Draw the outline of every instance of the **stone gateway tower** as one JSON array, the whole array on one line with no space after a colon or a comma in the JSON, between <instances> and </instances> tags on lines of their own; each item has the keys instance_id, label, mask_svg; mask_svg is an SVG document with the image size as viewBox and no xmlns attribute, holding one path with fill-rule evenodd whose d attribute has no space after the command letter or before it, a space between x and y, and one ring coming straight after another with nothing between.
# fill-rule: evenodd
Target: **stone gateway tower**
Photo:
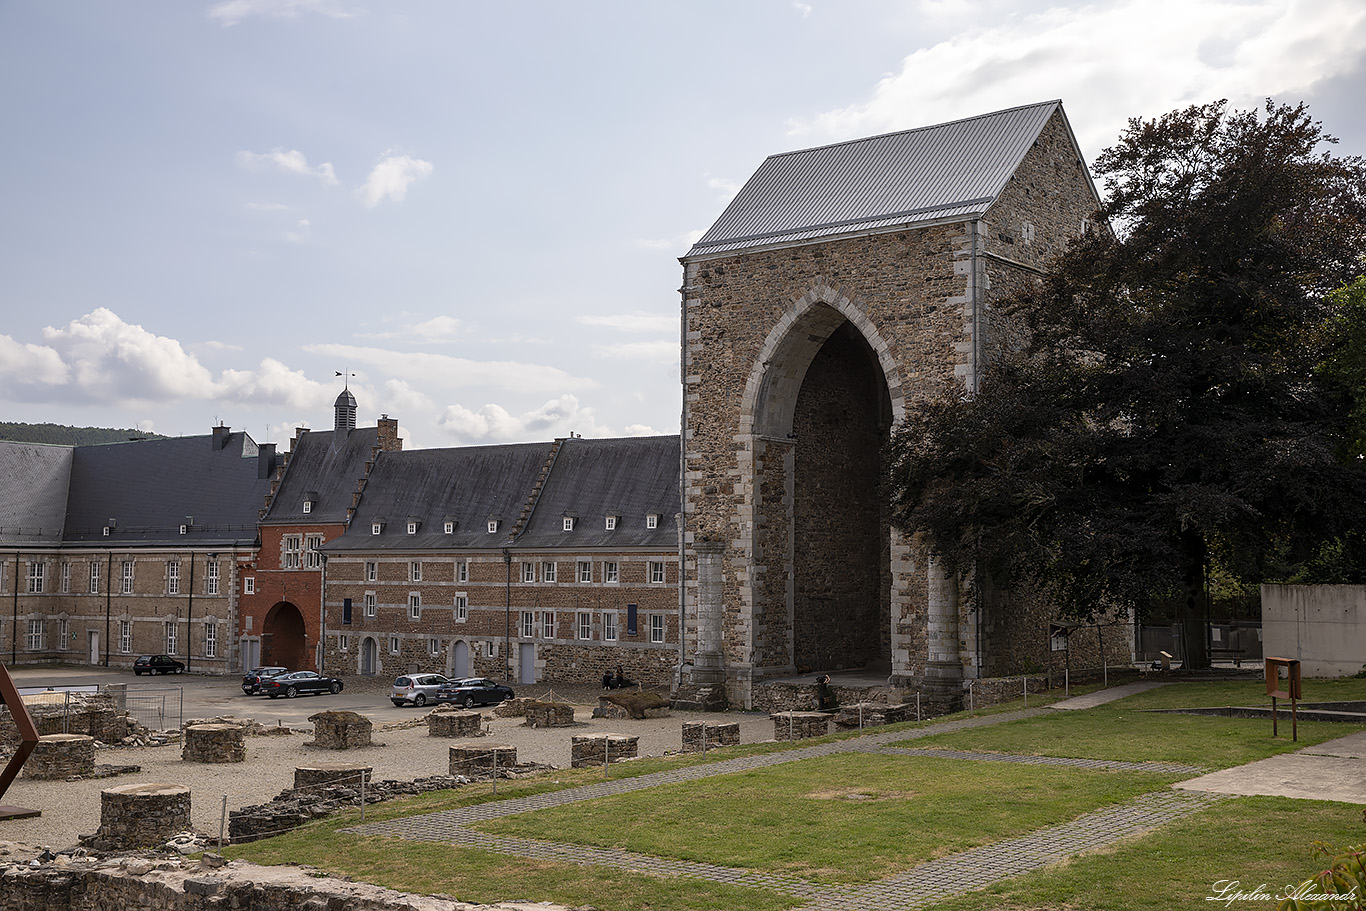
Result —
<instances>
[{"instance_id":1,"label":"stone gateway tower","mask_svg":"<svg viewBox=\"0 0 1366 911\"><path fill-rule=\"evenodd\" d=\"M944 124L769 157L699 242L683 258L683 520L685 637L683 687L722 688L733 705L751 706L757 682L817 670L862 669L892 678L890 683L955 698L965 678L1012 671L1012 619L960 594L960 581L939 571L931 554L891 528L879 489L882 449L893 427L916 401L953 388L973 392L992 343L992 304L1032 281L1087 223L1099 201L1060 102L1051 101Z\"/></svg>"}]
</instances>

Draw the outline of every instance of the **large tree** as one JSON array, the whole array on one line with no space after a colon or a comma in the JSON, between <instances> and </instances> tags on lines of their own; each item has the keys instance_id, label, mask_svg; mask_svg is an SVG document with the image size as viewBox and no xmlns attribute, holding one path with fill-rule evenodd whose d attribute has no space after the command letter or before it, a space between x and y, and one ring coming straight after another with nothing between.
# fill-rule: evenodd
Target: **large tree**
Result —
<instances>
[{"instance_id":1,"label":"large tree","mask_svg":"<svg viewBox=\"0 0 1366 911\"><path fill-rule=\"evenodd\" d=\"M919 534L947 565L1007 585L1025 585L1052 597L1063 612L1080 618L1108 608L1142 607L1162 598L1184 598L1188 666L1208 663L1197 595L1210 559L1240 579L1259 582L1287 562L1305 562L1366 524L1366 475L1353 447L1353 389L1363 385L1350 356L1353 334L1342 320L1350 295L1331 293L1362 276L1366 241L1366 168L1360 158L1334 157L1327 137L1303 106L1267 105L1265 111L1230 111L1222 101L1130 123L1117 145L1103 152L1094 165L1107 190L1097 229L1076 241L1037 285L993 314L999 347L976 396L950 396L909 413L890 443L890 496L896 525Z\"/></svg>"}]
</instances>

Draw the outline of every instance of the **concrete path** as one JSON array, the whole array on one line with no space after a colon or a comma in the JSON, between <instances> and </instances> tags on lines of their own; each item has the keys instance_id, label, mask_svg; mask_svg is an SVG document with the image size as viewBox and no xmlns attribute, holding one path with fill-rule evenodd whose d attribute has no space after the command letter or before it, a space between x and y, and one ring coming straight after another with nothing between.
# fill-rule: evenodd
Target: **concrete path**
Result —
<instances>
[{"instance_id":1,"label":"concrete path","mask_svg":"<svg viewBox=\"0 0 1366 911\"><path fill-rule=\"evenodd\" d=\"M1290 753L1215 772L1174 785L1183 790L1246 796L1274 796L1335 801L1356 804L1366 803L1366 744L1366 732L1359 732Z\"/></svg>"},{"instance_id":2,"label":"concrete path","mask_svg":"<svg viewBox=\"0 0 1366 911\"><path fill-rule=\"evenodd\" d=\"M926 907L954 894L971 891L1146 832L1223 800L1221 794L1165 789L1140 796L1124 804L1092 812L1070 822L924 864L877 882L853 885L823 883L760 871L656 857L618 849L486 834L469 827L481 821L665 785L849 752L923 755L972 761L1011 762L1105 770L1189 774L1201 770L1174 763L1141 763L914 749L903 745L907 740L1037 716L1047 710L1037 708L952 721L914 730L874 734L777 753L738 758L630 778L607 780L576 788L347 828L347 832L461 845L523 857L600 866L655 875L680 876L724 884L774 890L798 897L804 903L798 911L898 911ZM1100 704L1158 684L1136 684L1081 698L1110 695L1093 702Z\"/></svg>"},{"instance_id":3,"label":"concrete path","mask_svg":"<svg viewBox=\"0 0 1366 911\"><path fill-rule=\"evenodd\" d=\"M1088 709L1136 694L1167 685L1167 681L1141 681L1113 687L1050 704L1047 708L1051 710L1075 710Z\"/></svg>"}]
</instances>

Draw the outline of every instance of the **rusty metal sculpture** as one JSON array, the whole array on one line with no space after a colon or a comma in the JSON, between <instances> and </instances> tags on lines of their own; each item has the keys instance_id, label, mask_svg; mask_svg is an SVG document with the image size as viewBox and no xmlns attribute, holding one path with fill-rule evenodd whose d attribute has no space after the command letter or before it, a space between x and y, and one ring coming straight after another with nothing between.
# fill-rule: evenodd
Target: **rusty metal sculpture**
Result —
<instances>
[{"instance_id":1,"label":"rusty metal sculpture","mask_svg":"<svg viewBox=\"0 0 1366 911\"><path fill-rule=\"evenodd\" d=\"M20 739L16 752L0 774L0 800L5 793L38 743L39 737L36 727L5 666L0 662L0 699L8 708L19 733ZM41 816L40 811L0 803L0 820Z\"/></svg>"}]
</instances>

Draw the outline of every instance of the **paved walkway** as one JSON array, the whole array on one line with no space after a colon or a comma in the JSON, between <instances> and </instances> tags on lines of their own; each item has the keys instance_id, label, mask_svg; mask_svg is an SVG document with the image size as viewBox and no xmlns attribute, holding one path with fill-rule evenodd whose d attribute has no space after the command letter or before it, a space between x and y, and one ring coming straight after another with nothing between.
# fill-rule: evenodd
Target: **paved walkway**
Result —
<instances>
[{"instance_id":1,"label":"paved walkway","mask_svg":"<svg viewBox=\"0 0 1366 911\"><path fill-rule=\"evenodd\" d=\"M1366 804L1366 765L1361 760L1366 757L1366 731L1356 733L1299 750L1212 773L1177 784L1177 788L1193 791L1234 795L1259 795L1335 801L1354 804Z\"/></svg>"},{"instance_id":2,"label":"paved walkway","mask_svg":"<svg viewBox=\"0 0 1366 911\"><path fill-rule=\"evenodd\" d=\"M769 889L797 896L806 903L800 911L843 909L863 911L895 911L925 907L953 894L977 889L1153 829L1224 799L1220 794L1169 789L1142 795L1124 804L1099 810L1064 824L927 863L871 884L840 885L745 869L656 857L623 850L488 834L469 827L483 821L655 787L850 752L920 755L971 761L1010 762L1104 770L1196 774L1205 770L1173 763L1139 763L921 749L901 746L905 741L1040 715L1048 709L1035 708L943 723L916 730L874 734L775 753L731 759L629 778L610 780L559 791L352 827L347 832L453 844L524 857L605 867L655 875L680 876L736 886ZM1092 701L1097 705L1152 686L1137 684L1139 688Z\"/></svg>"},{"instance_id":3,"label":"paved walkway","mask_svg":"<svg viewBox=\"0 0 1366 911\"><path fill-rule=\"evenodd\" d=\"M1156 688L1168 685L1167 681L1140 681L1095 691L1091 693L1053 703L1046 707L1050 710L1079 710L1091 708Z\"/></svg>"}]
</instances>

